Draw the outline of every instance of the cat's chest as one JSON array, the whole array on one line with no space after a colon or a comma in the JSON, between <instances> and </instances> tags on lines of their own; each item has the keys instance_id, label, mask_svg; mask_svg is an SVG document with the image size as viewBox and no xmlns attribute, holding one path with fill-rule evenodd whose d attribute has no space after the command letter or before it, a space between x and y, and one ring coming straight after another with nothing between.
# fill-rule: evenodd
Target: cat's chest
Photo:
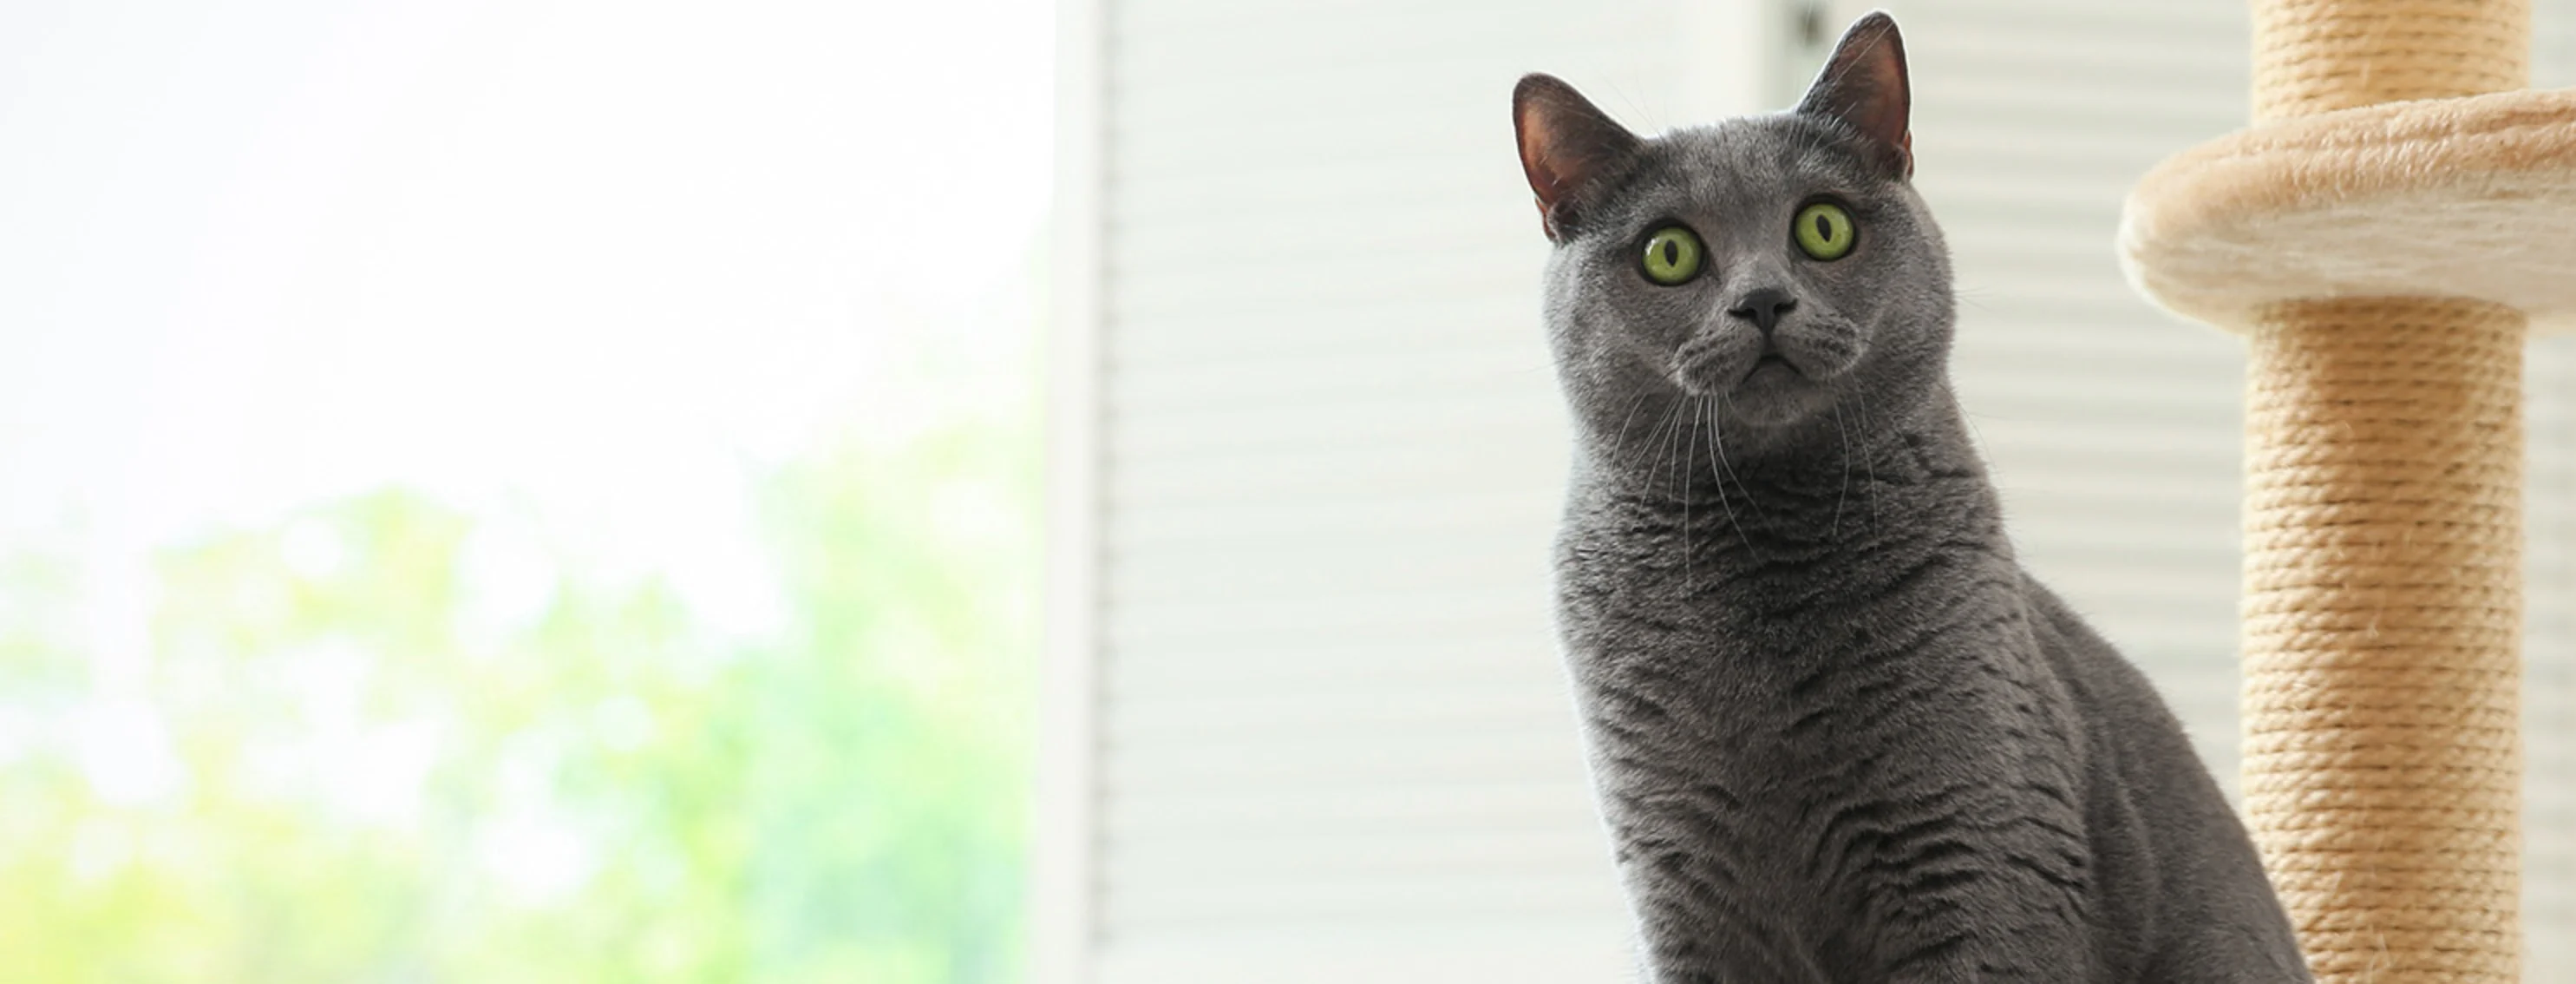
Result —
<instances>
[{"instance_id":1,"label":"cat's chest","mask_svg":"<svg viewBox=\"0 0 2576 984\"><path fill-rule=\"evenodd\" d=\"M2023 602L2010 590L1899 590L1856 599L1833 591L1831 570L1805 571L1795 580L1694 585L1666 577L1640 577L1634 569L1589 580L1569 578L1560 595L1562 641L1579 697L1607 740L1657 745L1696 768L1808 769L1814 760L1833 761L1899 743L1919 747L1953 740L1974 741L1997 723L2030 710L2029 678L2038 668ZM1974 582L1945 576L1943 584Z\"/></svg>"},{"instance_id":2,"label":"cat's chest","mask_svg":"<svg viewBox=\"0 0 2576 984\"><path fill-rule=\"evenodd\" d=\"M1622 822L1655 823L1670 819L1673 803L1692 802L1746 843L1811 844L1819 817L1877 797L1906 797L1930 777L1983 777L1997 788L2029 770L2034 736L2064 730L2022 666L2029 662L1999 618L1942 619L1938 631L1904 613L1856 612L1843 619L1777 624L1718 617L1648 622L1624 618L1611 602L1599 632L1574 634L1566 653L1602 789Z\"/></svg>"}]
</instances>

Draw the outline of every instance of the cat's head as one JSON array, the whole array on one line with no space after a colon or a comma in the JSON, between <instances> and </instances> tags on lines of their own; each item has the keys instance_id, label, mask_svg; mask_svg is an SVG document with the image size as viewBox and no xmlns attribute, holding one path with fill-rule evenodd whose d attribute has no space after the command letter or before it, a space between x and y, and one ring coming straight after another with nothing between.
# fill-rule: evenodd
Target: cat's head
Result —
<instances>
[{"instance_id":1,"label":"cat's head","mask_svg":"<svg viewBox=\"0 0 2576 984\"><path fill-rule=\"evenodd\" d=\"M1712 408L1726 441L1750 454L1833 439L1836 414L1849 406L1880 422L1912 409L1944 386L1953 301L1946 252L1927 210L1912 188L1908 82L1900 36L1886 13L1871 13L1851 26L1796 109L1640 138L1613 121L1561 80L1540 74L1522 78L1513 99L1520 156L1554 248L1546 279L1547 317L1561 377L1582 430L1596 440L1622 441L1643 405L1667 407L1683 397Z\"/></svg>"}]
</instances>

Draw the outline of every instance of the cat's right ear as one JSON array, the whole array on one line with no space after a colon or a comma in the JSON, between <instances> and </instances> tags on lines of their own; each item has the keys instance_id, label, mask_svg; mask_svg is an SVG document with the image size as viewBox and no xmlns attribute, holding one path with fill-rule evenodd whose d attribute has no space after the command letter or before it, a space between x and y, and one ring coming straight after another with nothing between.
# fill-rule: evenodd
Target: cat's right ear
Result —
<instances>
[{"instance_id":1,"label":"cat's right ear","mask_svg":"<svg viewBox=\"0 0 2576 984\"><path fill-rule=\"evenodd\" d=\"M1535 72L1521 78L1514 91L1514 122L1522 165L1542 216L1543 228L1550 240L1562 242L1580 220L1579 209L1600 183L1621 174L1634 160L1642 145L1640 139L1595 107L1568 84L1552 76Z\"/></svg>"},{"instance_id":2,"label":"cat's right ear","mask_svg":"<svg viewBox=\"0 0 2576 984\"><path fill-rule=\"evenodd\" d=\"M1802 114L1839 119L1867 139L1882 153L1885 163L1899 179L1911 178L1913 167L1910 134L1910 85L1901 35L1891 14L1875 9L1857 19L1842 36L1796 111Z\"/></svg>"}]
</instances>

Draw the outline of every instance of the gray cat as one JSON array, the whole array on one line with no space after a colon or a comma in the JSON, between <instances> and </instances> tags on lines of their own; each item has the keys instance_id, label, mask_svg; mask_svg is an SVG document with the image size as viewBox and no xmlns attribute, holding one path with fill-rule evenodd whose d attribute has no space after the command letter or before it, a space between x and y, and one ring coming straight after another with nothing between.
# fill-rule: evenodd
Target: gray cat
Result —
<instances>
[{"instance_id":1,"label":"gray cat","mask_svg":"<svg viewBox=\"0 0 2576 984\"><path fill-rule=\"evenodd\" d=\"M1532 74L1514 92L1521 158L1554 249L1545 274L1546 320L1578 443L1557 558L1559 617L1604 815L1656 984L1815 982L2306 982L2290 927L2240 823L2148 681L2018 564L1946 376L1954 307L1945 248L1925 205L1910 186L1909 92L1900 36L1883 12L1855 23L1797 109L1639 139L1552 77Z\"/></svg>"}]
</instances>

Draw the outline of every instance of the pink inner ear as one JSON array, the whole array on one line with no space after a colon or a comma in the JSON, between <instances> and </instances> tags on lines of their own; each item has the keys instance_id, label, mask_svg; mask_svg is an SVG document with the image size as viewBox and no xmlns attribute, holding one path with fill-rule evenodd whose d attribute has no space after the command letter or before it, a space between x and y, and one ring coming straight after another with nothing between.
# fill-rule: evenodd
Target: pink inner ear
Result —
<instances>
[{"instance_id":1,"label":"pink inner ear","mask_svg":"<svg viewBox=\"0 0 2576 984\"><path fill-rule=\"evenodd\" d=\"M1526 174L1536 196L1542 214L1567 191L1567 181L1557 162L1551 159L1551 149L1557 145L1560 136L1549 127L1545 114L1526 111L1521 122L1526 131L1522 149Z\"/></svg>"},{"instance_id":2,"label":"pink inner ear","mask_svg":"<svg viewBox=\"0 0 2576 984\"><path fill-rule=\"evenodd\" d=\"M1542 156L1528 168L1528 172L1534 191L1534 204L1541 217L1542 230L1546 237L1552 241L1559 239L1552 215L1552 207L1566 191L1566 184Z\"/></svg>"},{"instance_id":3,"label":"pink inner ear","mask_svg":"<svg viewBox=\"0 0 2576 984\"><path fill-rule=\"evenodd\" d=\"M1559 80L1540 74L1526 75L1515 89L1514 127L1520 159L1542 217L1543 230L1554 240L1563 232L1554 224L1559 212L1593 179L1634 152L1637 139Z\"/></svg>"},{"instance_id":4,"label":"pink inner ear","mask_svg":"<svg viewBox=\"0 0 2576 984\"><path fill-rule=\"evenodd\" d=\"M1896 152L1907 175L1911 175L1910 95L1902 43L1892 20L1883 13L1872 13L1855 22L1847 31L1799 106L1800 111L1838 117L1869 139Z\"/></svg>"},{"instance_id":5,"label":"pink inner ear","mask_svg":"<svg viewBox=\"0 0 2576 984\"><path fill-rule=\"evenodd\" d=\"M1533 160L1530 170L1530 177L1542 210L1549 206L1561 197L1565 190L1566 181L1542 150Z\"/></svg>"},{"instance_id":6,"label":"pink inner ear","mask_svg":"<svg viewBox=\"0 0 2576 984\"><path fill-rule=\"evenodd\" d=\"M1854 91L1841 93L1845 118L1871 137L1910 154L1909 93L1902 66L1886 48L1871 52L1865 73L1859 73L1850 82Z\"/></svg>"}]
</instances>

